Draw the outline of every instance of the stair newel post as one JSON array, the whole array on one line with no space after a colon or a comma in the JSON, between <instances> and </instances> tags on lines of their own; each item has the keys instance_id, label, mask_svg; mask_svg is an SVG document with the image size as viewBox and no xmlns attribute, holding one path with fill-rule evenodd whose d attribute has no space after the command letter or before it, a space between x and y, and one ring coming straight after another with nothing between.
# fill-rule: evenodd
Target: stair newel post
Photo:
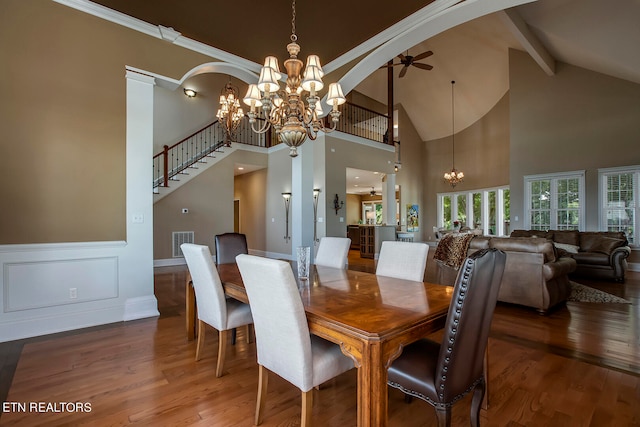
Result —
<instances>
[{"instance_id":1,"label":"stair newel post","mask_svg":"<svg viewBox=\"0 0 640 427\"><path fill-rule=\"evenodd\" d=\"M168 153L169 149L168 145L164 145L163 150L163 167L164 183L164 187L168 187L169 176L168 159Z\"/></svg>"}]
</instances>

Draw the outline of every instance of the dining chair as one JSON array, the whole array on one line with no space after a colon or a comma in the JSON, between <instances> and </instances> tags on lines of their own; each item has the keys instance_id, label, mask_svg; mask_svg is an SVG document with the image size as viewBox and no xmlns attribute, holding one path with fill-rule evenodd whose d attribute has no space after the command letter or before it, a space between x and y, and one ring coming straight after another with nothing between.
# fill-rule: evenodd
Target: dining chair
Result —
<instances>
[{"instance_id":1,"label":"dining chair","mask_svg":"<svg viewBox=\"0 0 640 427\"><path fill-rule=\"evenodd\" d=\"M376 275L392 277L409 280L424 282L424 274L427 260L428 250L428 245L424 243L389 241L383 241L381 247L376 269Z\"/></svg>"},{"instance_id":2,"label":"dining chair","mask_svg":"<svg viewBox=\"0 0 640 427\"><path fill-rule=\"evenodd\" d=\"M315 265L338 268L346 268L348 257L349 249L351 245L351 238L335 237L322 237L320 240L315 260Z\"/></svg>"},{"instance_id":3,"label":"dining chair","mask_svg":"<svg viewBox=\"0 0 640 427\"><path fill-rule=\"evenodd\" d=\"M205 323L218 330L218 358L216 370L216 377L221 377L224 364L229 333L231 329L253 323L250 306L231 298L225 298L223 287L208 246L184 243L181 247L190 272L196 296L196 303L198 319L198 334L196 352L196 361L200 360L201 351L205 340Z\"/></svg>"},{"instance_id":4,"label":"dining chair","mask_svg":"<svg viewBox=\"0 0 640 427\"><path fill-rule=\"evenodd\" d=\"M339 346L316 336L310 335L304 308L293 272L288 262L249 255L239 255L236 259L249 300L253 315L257 349L257 357L259 368L258 393L255 417L255 425L261 425L267 396L268 371L275 373L300 389L302 393L302 403L301 426L309 426L311 422L313 388L345 372L354 367L354 362L342 353Z\"/></svg>"},{"instance_id":5,"label":"dining chair","mask_svg":"<svg viewBox=\"0 0 640 427\"><path fill-rule=\"evenodd\" d=\"M219 235L215 235L214 237L216 252L216 265L225 264L231 264L235 263L235 257L240 254L248 254L248 246L245 234L232 232L228 232ZM237 333L236 329L234 328L231 333L232 338L231 339L232 344L235 345ZM246 332L248 337L250 334L250 328L247 327Z\"/></svg>"},{"instance_id":6,"label":"dining chair","mask_svg":"<svg viewBox=\"0 0 640 427\"><path fill-rule=\"evenodd\" d=\"M486 388L485 377L483 369L484 358L490 327L505 264L506 254L499 250L491 248L478 251L467 257L457 276L441 342L425 339L420 340L405 347L402 353L392 364L388 370L388 385L401 390L407 395L419 398L435 407L439 426L451 426L451 406L473 389L473 394L470 414L471 426L478 426L480 411Z\"/></svg>"},{"instance_id":7,"label":"dining chair","mask_svg":"<svg viewBox=\"0 0 640 427\"><path fill-rule=\"evenodd\" d=\"M224 264L233 264L237 255L242 254L248 254L248 248L245 234L231 232L215 235L216 263L217 265Z\"/></svg>"}]
</instances>

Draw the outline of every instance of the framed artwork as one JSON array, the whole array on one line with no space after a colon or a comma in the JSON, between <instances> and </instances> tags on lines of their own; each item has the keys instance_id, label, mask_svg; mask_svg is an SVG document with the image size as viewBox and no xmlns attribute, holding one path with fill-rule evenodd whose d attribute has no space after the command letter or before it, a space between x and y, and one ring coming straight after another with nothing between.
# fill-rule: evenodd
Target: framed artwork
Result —
<instances>
[{"instance_id":1,"label":"framed artwork","mask_svg":"<svg viewBox=\"0 0 640 427\"><path fill-rule=\"evenodd\" d=\"M419 206L416 204L406 204L406 213L407 219L406 223L408 232L415 232L419 231Z\"/></svg>"}]
</instances>

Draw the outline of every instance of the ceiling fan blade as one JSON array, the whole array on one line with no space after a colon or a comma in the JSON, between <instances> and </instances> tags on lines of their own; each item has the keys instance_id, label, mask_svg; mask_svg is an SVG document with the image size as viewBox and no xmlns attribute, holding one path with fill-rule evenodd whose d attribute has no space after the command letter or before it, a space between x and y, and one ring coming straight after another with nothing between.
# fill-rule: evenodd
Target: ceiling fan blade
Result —
<instances>
[{"instance_id":1,"label":"ceiling fan blade","mask_svg":"<svg viewBox=\"0 0 640 427\"><path fill-rule=\"evenodd\" d=\"M433 68L433 66L428 64L417 63L413 63L412 65L417 67L421 69L428 70L434 69Z\"/></svg>"},{"instance_id":2,"label":"ceiling fan blade","mask_svg":"<svg viewBox=\"0 0 640 427\"><path fill-rule=\"evenodd\" d=\"M397 56L401 61L405 61L406 59L406 57L402 54L398 54Z\"/></svg>"},{"instance_id":3,"label":"ceiling fan blade","mask_svg":"<svg viewBox=\"0 0 640 427\"><path fill-rule=\"evenodd\" d=\"M414 57L414 61L420 60L430 56L434 54L433 53L432 51L427 51Z\"/></svg>"},{"instance_id":4,"label":"ceiling fan blade","mask_svg":"<svg viewBox=\"0 0 640 427\"><path fill-rule=\"evenodd\" d=\"M400 72L399 77L400 78L404 77L405 73L406 74L408 67L409 66L406 66L402 68Z\"/></svg>"}]
</instances>

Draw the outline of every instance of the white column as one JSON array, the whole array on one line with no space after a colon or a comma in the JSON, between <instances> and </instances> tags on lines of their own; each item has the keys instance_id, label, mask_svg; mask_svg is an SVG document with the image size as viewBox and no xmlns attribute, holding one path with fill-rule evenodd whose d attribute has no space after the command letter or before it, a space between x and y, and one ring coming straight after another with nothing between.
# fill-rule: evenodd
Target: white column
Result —
<instances>
[{"instance_id":1,"label":"white column","mask_svg":"<svg viewBox=\"0 0 640 427\"><path fill-rule=\"evenodd\" d=\"M315 258L313 251L314 246L313 237L313 184L314 158L313 141L307 140L302 146L298 148L298 156L292 159L292 193L290 211L292 259L296 258L296 248L299 246L308 246L312 248L311 259Z\"/></svg>"},{"instance_id":2,"label":"white column","mask_svg":"<svg viewBox=\"0 0 640 427\"><path fill-rule=\"evenodd\" d=\"M386 180L382 184L383 212L383 217L382 221L388 225L396 226L396 199L395 188L396 174L386 174Z\"/></svg>"},{"instance_id":3,"label":"white column","mask_svg":"<svg viewBox=\"0 0 640 427\"><path fill-rule=\"evenodd\" d=\"M126 298L124 320L130 320L159 314L157 310L157 301L154 294L153 259L153 198L149 162L153 155L153 116L155 79L151 77L131 71L127 71L126 130L126 210L127 244L123 255L120 259L120 295Z\"/></svg>"}]
</instances>

